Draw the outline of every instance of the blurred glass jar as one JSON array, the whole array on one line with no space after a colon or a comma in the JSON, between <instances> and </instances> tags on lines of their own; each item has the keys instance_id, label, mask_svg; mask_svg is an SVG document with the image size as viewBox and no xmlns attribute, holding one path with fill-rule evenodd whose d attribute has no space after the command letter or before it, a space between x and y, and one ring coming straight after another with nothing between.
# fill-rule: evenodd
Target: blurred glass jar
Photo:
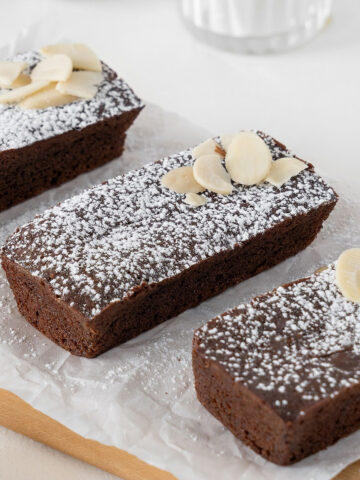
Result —
<instances>
[{"instance_id":1,"label":"blurred glass jar","mask_svg":"<svg viewBox=\"0 0 360 480\"><path fill-rule=\"evenodd\" d=\"M180 0L182 13L186 24L199 39L217 47L238 52L263 53L280 51L295 47L306 42L322 29L330 17L332 0Z\"/></svg>"}]
</instances>

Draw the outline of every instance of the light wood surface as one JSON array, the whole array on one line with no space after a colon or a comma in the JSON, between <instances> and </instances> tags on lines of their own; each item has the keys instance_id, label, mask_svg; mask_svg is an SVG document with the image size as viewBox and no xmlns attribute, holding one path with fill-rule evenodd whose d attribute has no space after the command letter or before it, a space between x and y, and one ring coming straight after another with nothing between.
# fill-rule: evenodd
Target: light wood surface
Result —
<instances>
[{"instance_id":1,"label":"light wood surface","mask_svg":"<svg viewBox=\"0 0 360 480\"><path fill-rule=\"evenodd\" d=\"M14 394L4 389L0 389L0 424L7 428L27 436L33 439L115 475L127 480L177 480L173 475L150 465L123 450L113 447L107 446L95 441L87 439L75 433L58 422L37 410ZM360 480L360 460L344 469L334 480Z\"/></svg>"},{"instance_id":2,"label":"light wood surface","mask_svg":"<svg viewBox=\"0 0 360 480\"><path fill-rule=\"evenodd\" d=\"M169 473L152 466L140 460L135 456L115 447L106 446L95 441L87 439L75 433L58 422L37 410L9 391L0 388L0 424L7 428L27 436L33 439L115 475L127 480L176 480L174 476Z\"/></svg>"}]
</instances>

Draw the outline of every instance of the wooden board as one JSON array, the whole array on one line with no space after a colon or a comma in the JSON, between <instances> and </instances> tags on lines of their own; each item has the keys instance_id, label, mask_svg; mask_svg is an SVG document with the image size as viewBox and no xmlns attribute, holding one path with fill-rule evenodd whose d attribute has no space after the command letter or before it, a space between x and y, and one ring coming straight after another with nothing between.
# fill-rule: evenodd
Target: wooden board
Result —
<instances>
[{"instance_id":1,"label":"wooden board","mask_svg":"<svg viewBox=\"0 0 360 480\"><path fill-rule=\"evenodd\" d=\"M115 447L106 446L98 442L87 439L77 434L58 422L37 410L14 394L4 389L0 389L0 424L7 428L24 435L58 450L120 477L126 480L176 480L174 476L169 473L152 466L142 461L135 456Z\"/></svg>"},{"instance_id":2,"label":"wooden board","mask_svg":"<svg viewBox=\"0 0 360 480\"><path fill-rule=\"evenodd\" d=\"M161 470L142 461L135 456L115 447L107 446L95 441L87 439L77 434L58 422L37 410L14 394L4 389L0 389L0 424L9 429L22 434L42 443L120 477L126 480L177 480L174 476L168 472ZM335 480L360 480L360 461L356 461L333 479Z\"/></svg>"}]
</instances>

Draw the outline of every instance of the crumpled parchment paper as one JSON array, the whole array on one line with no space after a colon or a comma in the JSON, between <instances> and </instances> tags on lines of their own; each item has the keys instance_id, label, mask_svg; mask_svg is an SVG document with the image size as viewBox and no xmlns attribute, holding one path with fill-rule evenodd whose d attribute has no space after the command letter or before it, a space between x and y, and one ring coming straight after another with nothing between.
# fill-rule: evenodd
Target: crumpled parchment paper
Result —
<instances>
[{"instance_id":1,"label":"crumpled parchment paper","mask_svg":"<svg viewBox=\"0 0 360 480\"><path fill-rule=\"evenodd\" d=\"M194 329L221 312L281 284L311 273L317 268L334 260L342 250L360 244L360 193L350 185L330 181L340 196L340 201L315 242L302 253L198 306L119 347L91 360L72 356L55 345L30 326L20 315L2 270L0 274L0 387L10 390L37 409L55 419L82 436L121 448L158 467L169 471L181 480L259 480L263 479L280 480L328 480L350 463L360 458L360 432L355 433L326 450L290 467L281 467L271 464L249 450L206 411L196 399L191 368L191 342ZM208 133L172 113L166 112L155 106L148 105L129 132L124 156L102 167L0 214L0 244L18 227L48 207L104 180L197 143L208 137ZM45 33L41 37L38 27L21 35L14 46L0 49L0 56L32 48L54 41L54 37Z\"/></svg>"}]
</instances>

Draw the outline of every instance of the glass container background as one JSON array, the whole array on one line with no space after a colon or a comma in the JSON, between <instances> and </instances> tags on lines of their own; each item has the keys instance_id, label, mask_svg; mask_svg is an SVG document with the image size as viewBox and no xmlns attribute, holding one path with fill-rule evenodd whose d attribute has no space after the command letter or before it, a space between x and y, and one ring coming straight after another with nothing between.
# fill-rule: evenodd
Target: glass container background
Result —
<instances>
[{"instance_id":1,"label":"glass container background","mask_svg":"<svg viewBox=\"0 0 360 480\"><path fill-rule=\"evenodd\" d=\"M264 53L281 51L298 46L308 41L320 31L326 24L330 17L331 11L331 0L181 0L181 11L186 24L196 37L214 46L237 52Z\"/></svg>"}]
</instances>

